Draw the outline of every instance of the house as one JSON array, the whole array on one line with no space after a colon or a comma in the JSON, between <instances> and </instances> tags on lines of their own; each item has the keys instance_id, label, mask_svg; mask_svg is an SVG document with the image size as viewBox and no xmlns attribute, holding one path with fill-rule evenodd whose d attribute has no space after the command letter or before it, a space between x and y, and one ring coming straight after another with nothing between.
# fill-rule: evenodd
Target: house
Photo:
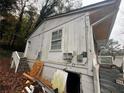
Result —
<instances>
[{"instance_id":1,"label":"house","mask_svg":"<svg viewBox=\"0 0 124 93\"><path fill-rule=\"evenodd\" d=\"M48 17L42 24L40 24L30 36L27 41L26 47L25 50L24 55L28 60L30 67L31 67L35 59L40 58L44 63L45 64L43 72L43 77L44 77L50 81L52 80L54 74L57 70L57 69L65 71L68 73L66 87L65 91L67 91L67 93L100 93L99 72L99 64L97 60L97 57L99 50L100 47L106 44L112 29L116 16L120 2L120 0L105 0L105 1L88 6L65 13L52 16ZM71 90L70 88L71 85Z\"/></svg>"}]
</instances>

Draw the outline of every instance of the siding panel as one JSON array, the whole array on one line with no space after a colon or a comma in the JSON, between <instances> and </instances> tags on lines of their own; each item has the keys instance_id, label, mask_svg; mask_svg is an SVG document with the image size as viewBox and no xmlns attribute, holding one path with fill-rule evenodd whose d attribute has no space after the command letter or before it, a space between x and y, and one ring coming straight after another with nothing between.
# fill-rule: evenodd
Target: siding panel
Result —
<instances>
[{"instance_id":1,"label":"siding panel","mask_svg":"<svg viewBox=\"0 0 124 93\"><path fill-rule=\"evenodd\" d=\"M29 39L31 42L31 48L28 54L29 54L28 57L31 58L37 58L38 53L41 49L42 53L42 55L41 60L45 61L58 62L64 62L63 57L63 53L67 53L71 52L71 53L75 52L75 57L79 54L80 54L84 51L86 51L86 47L85 32L85 17L78 14L79 15L74 15L67 17L60 18L58 19L48 20L48 22L46 22L40 27L38 29L32 36L34 36L36 37L33 37ZM51 42L52 32L58 30L58 29L62 29L62 49L59 51L51 51L50 46L51 48ZM53 27L55 27L49 31L45 32L41 34L40 35L41 31L39 30L44 30L44 31L48 30ZM64 22L66 22L66 23L59 25L60 24ZM69 21L67 22L65 21ZM34 35L38 35L36 36ZM72 19L74 20L71 20ZM60 26L57 26L58 25Z\"/></svg>"}]
</instances>

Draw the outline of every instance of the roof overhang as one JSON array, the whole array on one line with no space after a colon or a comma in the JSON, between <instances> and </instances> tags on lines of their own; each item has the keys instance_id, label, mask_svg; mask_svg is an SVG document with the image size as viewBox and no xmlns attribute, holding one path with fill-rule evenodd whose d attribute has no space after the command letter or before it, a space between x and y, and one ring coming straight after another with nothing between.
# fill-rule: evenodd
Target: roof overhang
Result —
<instances>
[{"instance_id":1,"label":"roof overhang","mask_svg":"<svg viewBox=\"0 0 124 93\"><path fill-rule=\"evenodd\" d=\"M122 0L108 0L109 4L94 10L90 12L90 21L94 34L95 39L98 45L98 47L103 46L107 43L108 40L113 27L113 25L115 21L117 13L119 8L120 2ZM110 3L111 2L113 3Z\"/></svg>"},{"instance_id":2,"label":"roof overhang","mask_svg":"<svg viewBox=\"0 0 124 93\"><path fill-rule=\"evenodd\" d=\"M97 43L98 47L103 46L107 43L108 40L113 27L113 25L115 21L116 17L119 7L121 0L107 0L94 4L90 5L79 9L73 10L69 12L64 13L53 16L48 17L47 20L48 20L61 17L75 14L82 13L89 13L90 15L90 23L92 27L94 34L95 39Z\"/></svg>"},{"instance_id":3,"label":"roof overhang","mask_svg":"<svg viewBox=\"0 0 124 93\"><path fill-rule=\"evenodd\" d=\"M36 31L39 26L44 22L44 21L53 19L67 16L80 13L89 13L90 15L90 23L92 26L94 34L95 40L96 40L98 45L105 45L107 41L109 38L109 36L111 32L114 22L116 18L117 13L119 8L120 2L122 0L107 0L91 5L78 9L74 10L64 13L59 14L52 16L47 17L42 23L41 21L41 24L40 23L38 27L37 25L37 28L35 28Z\"/></svg>"}]
</instances>

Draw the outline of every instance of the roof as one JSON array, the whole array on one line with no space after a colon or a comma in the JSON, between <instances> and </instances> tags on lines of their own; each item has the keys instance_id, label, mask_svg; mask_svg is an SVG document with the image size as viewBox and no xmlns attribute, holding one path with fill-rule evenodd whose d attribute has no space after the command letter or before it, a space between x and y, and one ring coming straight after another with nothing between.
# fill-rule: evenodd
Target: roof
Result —
<instances>
[{"instance_id":1,"label":"roof","mask_svg":"<svg viewBox=\"0 0 124 93\"><path fill-rule=\"evenodd\" d=\"M83 7L79 9L74 10L64 13L58 14L53 16L49 16L49 17L45 19L45 21L54 19L63 17L76 14L82 13L89 12L90 16L89 14L90 18L90 22L93 28L95 38L98 44L101 44L101 42L105 44L107 41L111 32L115 19L118 11L118 6L119 8L120 2L122 0L107 0L94 4L84 7ZM35 29L36 31L37 29L43 22Z\"/></svg>"},{"instance_id":2,"label":"roof","mask_svg":"<svg viewBox=\"0 0 124 93\"><path fill-rule=\"evenodd\" d=\"M116 17L119 7L120 3L120 0L108 0L109 2L109 5L107 5L98 9L97 8L94 12L90 13L90 20L94 34L95 39L97 42L98 46L102 46L106 44L108 40L114 24ZM110 4L110 2L111 2L113 3Z\"/></svg>"},{"instance_id":3,"label":"roof","mask_svg":"<svg viewBox=\"0 0 124 93\"><path fill-rule=\"evenodd\" d=\"M99 8L102 7L110 5L114 3L116 3L116 1L121 1L119 0L107 0L97 3L93 4L80 8L73 10L63 13L51 16L50 16L46 19L48 20L61 17L70 15L78 13L86 12L94 10Z\"/></svg>"}]
</instances>

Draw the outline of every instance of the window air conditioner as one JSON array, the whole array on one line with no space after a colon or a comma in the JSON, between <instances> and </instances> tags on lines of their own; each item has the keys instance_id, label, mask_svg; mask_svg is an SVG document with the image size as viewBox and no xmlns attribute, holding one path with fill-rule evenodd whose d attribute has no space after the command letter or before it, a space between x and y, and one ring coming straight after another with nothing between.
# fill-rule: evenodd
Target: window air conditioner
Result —
<instances>
[{"instance_id":1,"label":"window air conditioner","mask_svg":"<svg viewBox=\"0 0 124 93\"><path fill-rule=\"evenodd\" d=\"M73 54L71 53L63 53L63 59L69 61L71 61L73 57Z\"/></svg>"}]
</instances>

